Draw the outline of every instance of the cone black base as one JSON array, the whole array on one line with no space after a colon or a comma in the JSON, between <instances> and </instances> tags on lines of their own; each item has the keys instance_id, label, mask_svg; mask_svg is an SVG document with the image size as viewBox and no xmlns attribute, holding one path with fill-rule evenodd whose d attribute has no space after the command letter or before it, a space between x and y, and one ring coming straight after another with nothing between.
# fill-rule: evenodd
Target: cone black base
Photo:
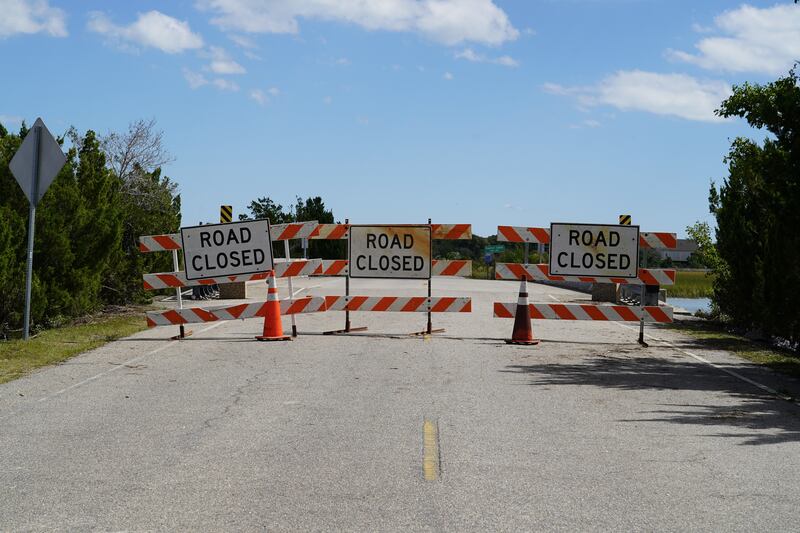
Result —
<instances>
[{"instance_id":1,"label":"cone black base","mask_svg":"<svg viewBox=\"0 0 800 533\"><path fill-rule=\"evenodd\" d=\"M257 336L254 338L259 341L293 341L292 337L288 336L273 337Z\"/></svg>"},{"instance_id":2,"label":"cone black base","mask_svg":"<svg viewBox=\"0 0 800 533\"><path fill-rule=\"evenodd\" d=\"M536 339L528 341L520 341L511 339L507 339L504 341L508 344L523 345L538 345L540 342L540 340Z\"/></svg>"}]
</instances>

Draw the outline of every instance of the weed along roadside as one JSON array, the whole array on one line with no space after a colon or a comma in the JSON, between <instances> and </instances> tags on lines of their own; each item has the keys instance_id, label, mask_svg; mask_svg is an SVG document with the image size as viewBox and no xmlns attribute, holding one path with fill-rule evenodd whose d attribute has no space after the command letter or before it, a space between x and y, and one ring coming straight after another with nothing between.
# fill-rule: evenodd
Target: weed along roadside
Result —
<instances>
[{"instance_id":1,"label":"weed along roadside","mask_svg":"<svg viewBox=\"0 0 800 533\"><path fill-rule=\"evenodd\" d=\"M714 274L704 271L682 270L677 270L675 284L666 288L668 297L691 298L707 298L712 296L713 290Z\"/></svg>"},{"instance_id":2,"label":"weed along roadside","mask_svg":"<svg viewBox=\"0 0 800 533\"><path fill-rule=\"evenodd\" d=\"M142 319L142 313L151 307L130 307L120 311L96 314L77 320L70 324L42 331L27 341L16 339L0 342L0 384L23 376L41 367L62 362L82 353L146 329L146 325Z\"/></svg>"}]
</instances>

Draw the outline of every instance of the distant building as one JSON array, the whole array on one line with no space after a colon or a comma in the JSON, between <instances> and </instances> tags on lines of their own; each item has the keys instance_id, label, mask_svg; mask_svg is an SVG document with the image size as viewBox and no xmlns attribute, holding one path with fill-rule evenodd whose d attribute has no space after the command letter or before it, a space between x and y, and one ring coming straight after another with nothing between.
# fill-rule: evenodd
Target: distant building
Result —
<instances>
[{"instance_id":1,"label":"distant building","mask_svg":"<svg viewBox=\"0 0 800 533\"><path fill-rule=\"evenodd\" d=\"M659 254L662 259L669 257L674 263L684 263L688 262L689 258L698 248L698 247L695 241L691 239L677 239L677 248L669 250L659 250Z\"/></svg>"}]
</instances>

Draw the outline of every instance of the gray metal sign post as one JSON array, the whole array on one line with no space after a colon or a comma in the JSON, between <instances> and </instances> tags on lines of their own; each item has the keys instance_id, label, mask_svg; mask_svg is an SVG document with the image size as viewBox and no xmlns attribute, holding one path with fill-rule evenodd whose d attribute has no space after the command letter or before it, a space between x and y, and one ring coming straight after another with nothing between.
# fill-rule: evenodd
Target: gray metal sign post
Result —
<instances>
[{"instance_id":1,"label":"gray metal sign post","mask_svg":"<svg viewBox=\"0 0 800 533\"><path fill-rule=\"evenodd\" d=\"M26 268L25 302L23 332L24 339L28 341L30 333L30 314L32 283L32 273L36 208L43 195L66 162L66 158L58 143L46 127L41 118L37 119L9 164L9 168L22 189L28 198L29 203L28 245Z\"/></svg>"}]
</instances>

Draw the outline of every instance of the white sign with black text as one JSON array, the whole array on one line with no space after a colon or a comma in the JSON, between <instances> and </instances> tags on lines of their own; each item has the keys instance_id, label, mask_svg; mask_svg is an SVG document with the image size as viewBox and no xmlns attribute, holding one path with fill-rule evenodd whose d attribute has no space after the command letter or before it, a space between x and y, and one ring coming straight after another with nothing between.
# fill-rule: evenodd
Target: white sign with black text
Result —
<instances>
[{"instance_id":1,"label":"white sign with black text","mask_svg":"<svg viewBox=\"0 0 800 533\"><path fill-rule=\"evenodd\" d=\"M349 271L352 278L430 279L431 275L431 226L363 226L351 225L349 229Z\"/></svg>"},{"instance_id":2,"label":"white sign with black text","mask_svg":"<svg viewBox=\"0 0 800 533\"><path fill-rule=\"evenodd\" d=\"M637 278L638 272L639 226L552 223L550 230L551 243L549 271L551 275L560 275L598 277Z\"/></svg>"},{"instance_id":3,"label":"white sign with black text","mask_svg":"<svg viewBox=\"0 0 800 533\"><path fill-rule=\"evenodd\" d=\"M217 277L260 273L274 269L269 224L268 220L257 220L220 224L212 224L181 228L181 233L186 279L193 280Z\"/></svg>"}]
</instances>

